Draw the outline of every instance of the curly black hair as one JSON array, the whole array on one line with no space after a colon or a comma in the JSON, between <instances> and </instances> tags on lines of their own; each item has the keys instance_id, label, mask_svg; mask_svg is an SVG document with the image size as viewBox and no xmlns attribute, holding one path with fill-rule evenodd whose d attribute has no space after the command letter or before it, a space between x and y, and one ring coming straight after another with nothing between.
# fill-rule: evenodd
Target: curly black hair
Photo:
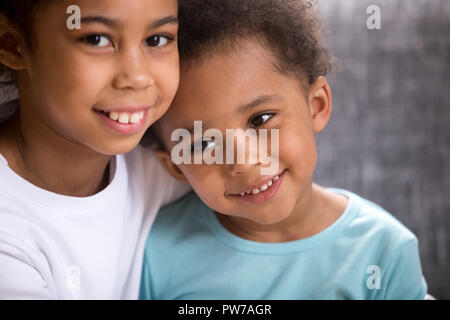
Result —
<instances>
[{"instance_id":1,"label":"curly black hair","mask_svg":"<svg viewBox=\"0 0 450 320\"><path fill-rule=\"evenodd\" d=\"M180 7L179 20L180 24L179 35L179 45L181 64L194 61L199 62L215 49L222 50L236 50L243 38L257 40L273 53L277 70L283 73L290 73L295 75L303 82L307 81L310 86L320 76L328 74L332 69L334 59L321 40L322 30L319 12L315 6L315 1L295 0L180 0Z\"/></svg>"}]
</instances>

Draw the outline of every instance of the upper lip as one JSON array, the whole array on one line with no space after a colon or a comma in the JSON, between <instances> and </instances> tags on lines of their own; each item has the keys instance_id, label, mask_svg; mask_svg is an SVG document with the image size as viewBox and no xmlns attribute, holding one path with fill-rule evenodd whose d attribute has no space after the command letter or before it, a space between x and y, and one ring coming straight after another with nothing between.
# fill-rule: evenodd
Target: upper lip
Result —
<instances>
[{"instance_id":1,"label":"upper lip","mask_svg":"<svg viewBox=\"0 0 450 320\"><path fill-rule=\"evenodd\" d=\"M148 103L140 104L134 104L136 103L130 104L124 103L118 104L115 106L110 106L98 108L94 108L94 111L95 110L107 113L115 112L120 113L126 112L130 113L134 113L138 112L145 111L159 104L160 100L160 97L156 97L153 104L146 104Z\"/></svg>"},{"instance_id":2,"label":"upper lip","mask_svg":"<svg viewBox=\"0 0 450 320\"><path fill-rule=\"evenodd\" d=\"M239 195L248 191L250 191L254 189L258 189L262 186L266 184L270 181L276 177L280 175L285 171L283 169L283 171L269 178L260 179L257 183L251 185L236 194L232 193L232 195Z\"/></svg>"},{"instance_id":3,"label":"upper lip","mask_svg":"<svg viewBox=\"0 0 450 320\"><path fill-rule=\"evenodd\" d=\"M127 112L130 113L134 113L142 111L145 111L151 108L153 106L147 105L142 105L138 106L128 106L114 107L110 107L99 109L95 109L95 110L108 113L116 112L119 113Z\"/></svg>"}]
</instances>

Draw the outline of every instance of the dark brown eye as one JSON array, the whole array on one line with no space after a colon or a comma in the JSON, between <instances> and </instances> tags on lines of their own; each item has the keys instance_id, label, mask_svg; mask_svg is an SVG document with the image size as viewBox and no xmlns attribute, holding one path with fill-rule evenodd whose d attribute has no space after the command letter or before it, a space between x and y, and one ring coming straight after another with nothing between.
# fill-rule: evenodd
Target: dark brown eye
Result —
<instances>
[{"instance_id":1,"label":"dark brown eye","mask_svg":"<svg viewBox=\"0 0 450 320\"><path fill-rule=\"evenodd\" d=\"M160 47L165 45L168 43L170 39L168 37L160 35L154 35L156 36L149 37L146 41L148 46L153 47Z\"/></svg>"},{"instance_id":2,"label":"dark brown eye","mask_svg":"<svg viewBox=\"0 0 450 320\"><path fill-rule=\"evenodd\" d=\"M95 35L91 35L87 36L83 39L84 42L90 45L98 47L106 47L110 45L111 43L109 39L105 36L96 34Z\"/></svg>"},{"instance_id":3,"label":"dark brown eye","mask_svg":"<svg viewBox=\"0 0 450 320\"><path fill-rule=\"evenodd\" d=\"M191 152L195 152L196 150L195 151L196 146L200 147L200 143L201 145L201 150L202 152L209 147L213 146L214 145L214 141L212 140L201 140L203 141L199 141L192 143L191 148ZM200 149L199 147L198 149Z\"/></svg>"},{"instance_id":4,"label":"dark brown eye","mask_svg":"<svg viewBox=\"0 0 450 320\"><path fill-rule=\"evenodd\" d=\"M253 126L257 127L262 125L268 121L274 114L272 113L268 113L264 114L261 114L254 117L250 121Z\"/></svg>"}]
</instances>

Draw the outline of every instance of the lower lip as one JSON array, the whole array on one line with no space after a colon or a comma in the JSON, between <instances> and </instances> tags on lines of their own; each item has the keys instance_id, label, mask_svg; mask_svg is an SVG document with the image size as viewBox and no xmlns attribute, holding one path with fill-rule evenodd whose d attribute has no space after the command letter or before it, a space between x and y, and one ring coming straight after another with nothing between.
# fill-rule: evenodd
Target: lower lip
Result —
<instances>
[{"instance_id":1,"label":"lower lip","mask_svg":"<svg viewBox=\"0 0 450 320\"><path fill-rule=\"evenodd\" d=\"M276 196L283 180L286 170L279 175L279 179L272 183L272 184L266 191L258 193L259 194L247 194L243 196L239 195L233 195L233 197L237 197L240 200L251 203L256 204L264 203L265 202L270 200Z\"/></svg>"},{"instance_id":2,"label":"lower lip","mask_svg":"<svg viewBox=\"0 0 450 320\"><path fill-rule=\"evenodd\" d=\"M143 119L140 119L138 123L134 123L124 124L118 122L111 119L105 114L101 112L97 111L93 110L100 118L106 126L114 132L114 133L122 135L128 135L135 134L142 130L146 121L148 113L148 110L145 110Z\"/></svg>"}]
</instances>

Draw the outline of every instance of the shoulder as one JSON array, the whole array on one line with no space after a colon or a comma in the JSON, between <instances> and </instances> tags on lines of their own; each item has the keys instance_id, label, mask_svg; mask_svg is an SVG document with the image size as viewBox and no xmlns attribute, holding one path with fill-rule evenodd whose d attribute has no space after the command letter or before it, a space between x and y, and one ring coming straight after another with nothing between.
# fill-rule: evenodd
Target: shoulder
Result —
<instances>
[{"instance_id":1,"label":"shoulder","mask_svg":"<svg viewBox=\"0 0 450 320\"><path fill-rule=\"evenodd\" d=\"M130 185L136 189L136 192L144 192L146 196L153 195L153 196L160 195L162 198L162 205L166 204L169 202L177 199L191 190L191 187L178 181L167 172L160 163L154 151L153 147L138 145L136 148L123 156L129 178Z\"/></svg>"},{"instance_id":2,"label":"shoulder","mask_svg":"<svg viewBox=\"0 0 450 320\"><path fill-rule=\"evenodd\" d=\"M39 229L21 209L5 202L0 195L0 269L7 274L33 274L40 278L40 272L45 269L46 260L40 249L35 237L41 234ZM0 284L0 296L3 286L7 282Z\"/></svg>"},{"instance_id":3,"label":"shoulder","mask_svg":"<svg viewBox=\"0 0 450 320\"><path fill-rule=\"evenodd\" d=\"M41 234L40 228L33 219L20 204L11 199L8 198L4 195L0 195L0 251L5 252L16 252L18 256L24 257L27 255L33 255L39 252L39 250L34 238L36 235Z\"/></svg>"},{"instance_id":4,"label":"shoulder","mask_svg":"<svg viewBox=\"0 0 450 320\"><path fill-rule=\"evenodd\" d=\"M48 262L35 241L33 241L31 234L38 232L31 223L27 222L23 215L14 214L12 210L4 211L4 209L0 204L0 268L1 272L0 277L0 299L48 299L55 298L54 293L50 288L45 276L48 275Z\"/></svg>"},{"instance_id":5,"label":"shoulder","mask_svg":"<svg viewBox=\"0 0 450 320\"><path fill-rule=\"evenodd\" d=\"M192 211L192 209L196 209L204 206L203 202L201 200L194 191L191 191L187 193L182 197L177 200L170 203L162 207L160 211L161 213L165 213L165 215L169 215L170 213L174 214L172 213L178 214L179 210L188 211Z\"/></svg>"},{"instance_id":6,"label":"shoulder","mask_svg":"<svg viewBox=\"0 0 450 320\"><path fill-rule=\"evenodd\" d=\"M151 232L156 232L160 230L165 230L165 228L169 228L172 230L179 228L184 228L188 224L192 224L203 210L209 210L206 206L196 194L194 191L190 191L179 199L164 206L160 209Z\"/></svg>"},{"instance_id":7,"label":"shoulder","mask_svg":"<svg viewBox=\"0 0 450 320\"><path fill-rule=\"evenodd\" d=\"M155 154L153 149L150 147L146 147L139 145L134 148L134 149L127 153L123 155L125 162L127 166L131 171L135 171L144 167L144 165L147 169L155 169L156 165L158 164L158 160Z\"/></svg>"},{"instance_id":8,"label":"shoulder","mask_svg":"<svg viewBox=\"0 0 450 320\"><path fill-rule=\"evenodd\" d=\"M204 232L207 227L205 224L202 213L206 211L210 210L192 190L179 199L161 208L151 228L147 242L147 246L152 248L156 247L160 248L169 247L181 239L191 238L191 240L195 238L198 233L204 234Z\"/></svg>"},{"instance_id":9,"label":"shoulder","mask_svg":"<svg viewBox=\"0 0 450 320\"><path fill-rule=\"evenodd\" d=\"M3 187L0 183L0 241L9 240L6 242L26 242L27 239L33 228L34 223L20 203L16 201L6 193L1 192Z\"/></svg>"},{"instance_id":10,"label":"shoulder","mask_svg":"<svg viewBox=\"0 0 450 320\"><path fill-rule=\"evenodd\" d=\"M426 291L426 283L422 274L417 237L411 231L389 212L373 202L363 198L352 192L340 189L331 189L330 191L346 195L350 199L349 206L352 212L350 220L343 232L341 241L336 241L337 245L342 245L347 255L347 266L351 265L348 269L354 274L360 274L367 275L368 298L422 299ZM374 279L380 279L380 283L374 291L368 282Z\"/></svg>"},{"instance_id":11,"label":"shoulder","mask_svg":"<svg viewBox=\"0 0 450 320\"><path fill-rule=\"evenodd\" d=\"M349 198L352 209L356 211L353 219L348 227L349 231L361 234L365 234L374 239L383 240L392 244L413 241L417 241L416 236L392 214L377 204L345 189L331 189L331 191L337 192L345 195Z\"/></svg>"}]
</instances>

